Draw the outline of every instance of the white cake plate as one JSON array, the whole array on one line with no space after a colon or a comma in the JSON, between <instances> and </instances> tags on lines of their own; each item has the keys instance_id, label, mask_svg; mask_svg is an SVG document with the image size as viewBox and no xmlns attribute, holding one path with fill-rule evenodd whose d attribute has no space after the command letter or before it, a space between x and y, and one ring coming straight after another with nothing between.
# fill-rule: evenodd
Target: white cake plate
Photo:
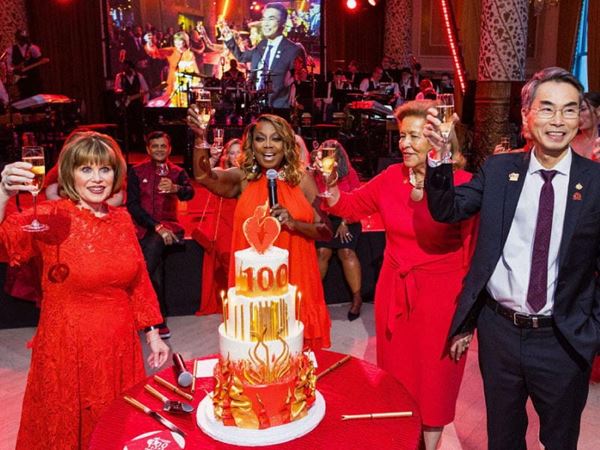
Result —
<instances>
[{"instance_id":1,"label":"white cake plate","mask_svg":"<svg viewBox=\"0 0 600 450\"><path fill-rule=\"evenodd\" d=\"M199 404L197 410L197 423L204 433L216 440L229 444L254 447L272 445L287 442L307 434L317 426L324 417L326 408L325 401L322 395L317 390L315 402L309 410L306 416L294 422L260 430L239 428L234 426L226 426L215 418L212 400L208 394Z\"/></svg>"}]
</instances>

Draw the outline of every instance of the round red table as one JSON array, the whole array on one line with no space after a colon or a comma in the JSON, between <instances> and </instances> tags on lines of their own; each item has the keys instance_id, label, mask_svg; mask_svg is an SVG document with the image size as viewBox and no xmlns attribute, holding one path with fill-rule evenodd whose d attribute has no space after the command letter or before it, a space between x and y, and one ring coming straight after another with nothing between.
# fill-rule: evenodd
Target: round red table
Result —
<instances>
[{"instance_id":1,"label":"round red table","mask_svg":"<svg viewBox=\"0 0 600 450\"><path fill-rule=\"evenodd\" d=\"M285 450L298 449L341 449L345 450L370 448L393 449L418 449L421 432L421 424L417 405L403 386L388 373L371 364L356 358L351 359L317 381L317 389L324 397L326 404L326 415L316 429L304 436L284 444L261 447L266 450L277 449ZM101 417L92 435L90 450L121 450L128 441L143 433L165 429L158 422L129 405L118 397ZM169 398L183 400L149 378L126 393L163 415L186 433L186 449L229 449L252 448L229 445L214 440L203 433L196 423L196 412L186 416L163 413L161 402L144 391L143 386L148 383L165 393ZM406 418L366 419L342 421L341 415L413 410L413 416ZM341 359L345 355L327 351L314 351L318 363L317 374ZM206 394L205 389L210 392L214 386L214 378L197 378L196 390L192 404L196 407ZM173 368L169 367L159 372L160 376L175 384Z\"/></svg>"}]
</instances>

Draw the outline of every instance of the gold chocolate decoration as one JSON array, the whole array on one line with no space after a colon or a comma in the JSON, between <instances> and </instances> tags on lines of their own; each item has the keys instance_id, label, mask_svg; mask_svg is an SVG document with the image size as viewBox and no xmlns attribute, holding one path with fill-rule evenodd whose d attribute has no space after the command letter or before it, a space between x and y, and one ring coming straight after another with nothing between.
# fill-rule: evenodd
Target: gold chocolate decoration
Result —
<instances>
[{"instance_id":1,"label":"gold chocolate decoration","mask_svg":"<svg viewBox=\"0 0 600 450\"><path fill-rule=\"evenodd\" d=\"M237 376L233 375L231 385L229 389L229 394L231 398L231 412L237 426L241 428L254 429L259 429L259 421L257 415L253 410L251 401L243 392L243 386L241 381Z\"/></svg>"}]
</instances>

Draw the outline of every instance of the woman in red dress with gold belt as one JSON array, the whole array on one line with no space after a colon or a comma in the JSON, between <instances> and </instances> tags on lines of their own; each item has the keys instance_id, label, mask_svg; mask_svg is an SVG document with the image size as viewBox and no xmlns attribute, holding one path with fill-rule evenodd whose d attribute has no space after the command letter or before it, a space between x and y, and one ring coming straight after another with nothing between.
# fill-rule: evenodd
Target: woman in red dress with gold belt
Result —
<instances>
[{"instance_id":1,"label":"woman in red dress with gold belt","mask_svg":"<svg viewBox=\"0 0 600 450\"><path fill-rule=\"evenodd\" d=\"M264 114L246 128L242 141L242 158L240 167L225 171L211 170L207 155L195 150L194 159L194 179L214 193L227 197L238 197L238 202L234 215L232 252L250 247L242 231L242 223L253 214L256 207L267 202L268 194L266 177L262 174L271 168L278 171L277 189L278 203L271 208L271 215L277 218L282 225L281 232L273 245L289 250L289 282L297 286L302 295L301 319L304 324L304 334L305 344L313 348L330 347L330 320L321 283L314 240L330 240L332 233L328 221L316 203L317 188L312 176L303 169L293 131L288 123L279 116ZM201 141L203 132L197 110L193 107L188 110L188 122ZM234 267L231 263L229 281L231 287L234 283Z\"/></svg>"},{"instance_id":2,"label":"woman in red dress with gold belt","mask_svg":"<svg viewBox=\"0 0 600 450\"><path fill-rule=\"evenodd\" d=\"M456 363L449 358L447 336L457 299L470 258L470 246L473 236L473 222L448 225L435 222L429 213L423 187L427 152L432 149L422 133L426 120L427 108L432 106L432 102L408 102L397 111L403 164L394 164L358 189L351 192L341 192L335 185L330 189L334 197L328 199L330 212L353 222L376 212L381 214L386 234L386 245L383 263L375 292L375 309L378 365L398 378L413 396L419 405L424 427L424 440L426 449L435 449L444 426L453 421L456 401L464 368L465 358ZM468 181L471 175L459 170L454 174L457 184Z\"/></svg>"},{"instance_id":3,"label":"woman in red dress with gold belt","mask_svg":"<svg viewBox=\"0 0 600 450\"><path fill-rule=\"evenodd\" d=\"M87 448L90 435L99 417L116 397L145 377L138 331L144 329L151 353L148 360L151 367L160 367L167 359L169 350L153 326L162 322L157 300L149 280L131 219L126 210L109 207L105 201L122 186L126 165L116 143L111 137L87 131L70 140L63 149L59 158L59 179L66 199L39 204L38 211L40 222L48 224L49 230L35 233L23 230L21 226L31 221L31 212L9 215L0 225L0 258L14 266L37 256L41 261L43 299L39 324L33 343L31 363L23 404L17 449L72 449ZM4 167L0 189L0 220L4 219L5 206L11 196L20 191L33 191L31 164L17 161Z\"/></svg>"}]
</instances>

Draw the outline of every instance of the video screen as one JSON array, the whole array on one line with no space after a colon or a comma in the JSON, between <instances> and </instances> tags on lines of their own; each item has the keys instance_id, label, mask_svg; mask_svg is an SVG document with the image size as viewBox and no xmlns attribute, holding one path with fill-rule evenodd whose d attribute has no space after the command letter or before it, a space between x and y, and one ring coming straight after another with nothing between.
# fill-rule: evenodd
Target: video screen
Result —
<instances>
[{"instance_id":1,"label":"video screen","mask_svg":"<svg viewBox=\"0 0 600 450\"><path fill-rule=\"evenodd\" d=\"M251 66L237 61L237 65L231 62L234 57L223 41L219 24L221 16L233 32L238 46L242 50L250 50L262 40L262 12L268 0L253 1L246 11L238 11L239 3L249 3L233 1L221 3L228 11L216 11L216 17L206 17L201 9L186 8L182 11L175 0L162 0L158 3L139 0L140 8L126 0L109 0L108 19L110 46L110 75L116 85L120 73L125 72L127 63L144 76L147 106L168 107L186 107L199 87L217 92L223 81L231 71L232 65L242 72L244 81L251 78ZM288 16L283 32L286 37L304 48L306 57L306 76L313 76L321 73L321 53L322 47L321 30L322 0L280 1L288 9ZM241 97L240 90L248 90L237 81L229 86L231 96ZM188 51L182 55L181 49L182 44Z\"/></svg>"}]
</instances>

